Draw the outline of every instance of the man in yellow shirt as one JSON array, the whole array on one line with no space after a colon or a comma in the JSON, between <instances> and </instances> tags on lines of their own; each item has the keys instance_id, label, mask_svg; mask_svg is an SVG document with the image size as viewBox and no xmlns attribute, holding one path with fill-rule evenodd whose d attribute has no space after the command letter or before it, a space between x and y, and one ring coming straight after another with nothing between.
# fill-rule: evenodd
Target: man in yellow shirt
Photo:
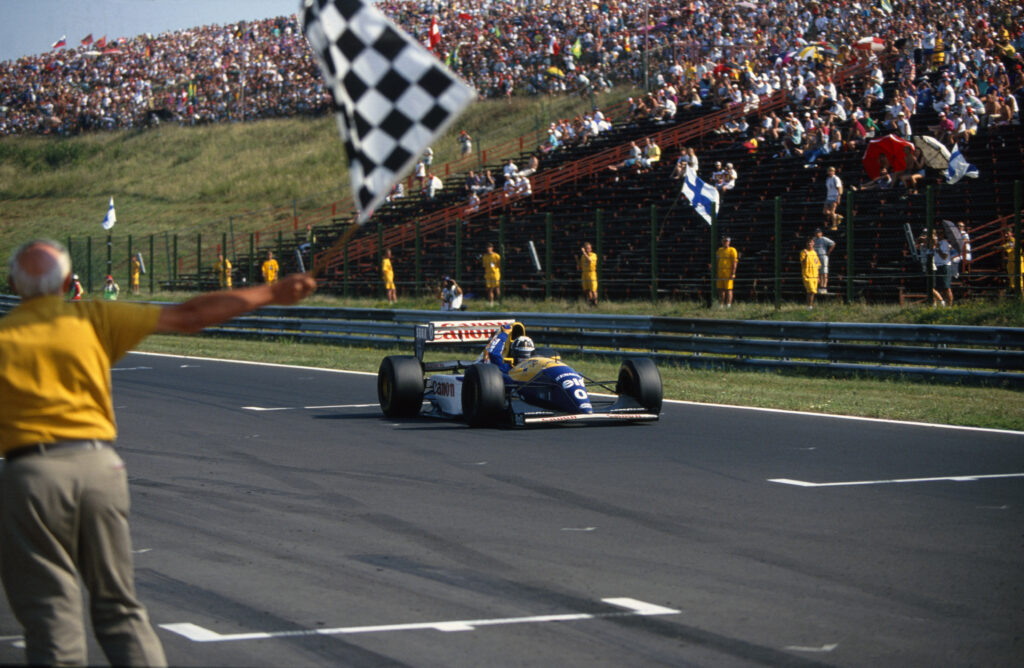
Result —
<instances>
[{"instance_id":1,"label":"man in yellow shirt","mask_svg":"<svg viewBox=\"0 0 1024 668\"><path fill-rule=\"evenodd\" d=\"M481 256L481 260L484 270L484 274L485 286L490 304L492 307L496 298L500 300L500 281L501 277L500 270L500 255L495 252L493 244L488 243L486 249L486 253Z\"/></svg>"},{"instance_id":2,"label":"man in yellow shirt","mask_svg":"<svg viewBox=\"0 0 1024 668\"><path fill-rule=\"evenodd\" d=\"M577 260L577 266L581 273L581 277L582 289L589 304L593 306L597 306L597 291L598 287L597 282L597 265L598 259L597 254L593 252L590 242L585 242L581 249L581 253Z\"/></svg>"},{"instance_id":3,"label":"man in yellow shirt","mask_svg":"<svg viewBox=\"0 0 1024 668\"><path fill-rule=\"evenodd\" d=\"M264 281L267 284L272 284L276 282L279 274L279 265L276 259L275 260L273 251L267 251L267 260L262 263L261 270Z\"/></svg>"},{"instance_id":4,"label":"man in yellow shirt","mask_svg":"<svg viewBox=\"0 0 1024 668\"><path fill-rule=\"evenodd\" d=\"M138 255L134 255L131 257L130 268L130 290L133 295L138 295L140 291L140 285L141 263Z\"/></svg>"},{"instance_id":5,"label":"man in yellow shirt","mask_svg":"<svg viewBox=\"0 0 1024 668\"><path fill-rule=\"evenodd\" d=\"M394 272L391 260L392 254L391 249L385 249L383 258L381 264L381 274L385 289L388 302L394 304L397 300L397 295L394 280Z\"/></svg>"},{"instance_id":6,"label":"man in yellow shirt","mask_svg":"<svg viewBox=\"0 0 1024 668\"><path fill-rule=\"evenodd\" d=\"M738 252L731 244L731 238L727 236L722 239L720 248L716 250L716 267L717 287L719 294L720 304L726 308L731 308L733 297L733 290L738 262Z\"/></svg>"},{"instance_id":7,"label":"man in yellow shirt","mask_svg":"<svg viewBox=\"0 0 1024 668\"><path fill-rule=\"evenodd\" d=\"M166 306L100 300L67 302L61 297L72 282L70 255L60 243L37 239L18 248L10 263L10 284L23 301L0 320L0 454L6 459L0 471L0 572L12 613L23 627L28 665L88 665L87 648L83 626L79 577L89 592L91 621L98 641L111 665L166 666L162 645L150 625L145 607L136 599L128 523L129 499L125 466L113 447L116 431L111 393L111 365L153 332L193 333L265 305L295 303L315 290L315 281L309 274L292 275L275 284L205 294L180 304Z\"/></svg>"},{"instance_id":8,"label":"man in yellow shirt","mask_svg":"<svg viewBox=\"0 0 1024 668\"><path fill-rule=\"evenodd\" d=\"M229 259L222 254L219 254L216 268L219 287L223 289L232 287L232 265Z\"/></svg>"},{"instance_id":9,"label":"man in yellow shirt","mask_svg":"<svg viewBox=\"0 0 1024 668\"><path fill-rule=\"evenodd\" d=\"M819 282L819 274L821 263L815 248L815 238L809 238L806 243L805 248L800 254L800 262L801 266L803 283L807 297L807 304L809 309L813 308L816 293L817 294Z\"/></svg>"}]
</instances>

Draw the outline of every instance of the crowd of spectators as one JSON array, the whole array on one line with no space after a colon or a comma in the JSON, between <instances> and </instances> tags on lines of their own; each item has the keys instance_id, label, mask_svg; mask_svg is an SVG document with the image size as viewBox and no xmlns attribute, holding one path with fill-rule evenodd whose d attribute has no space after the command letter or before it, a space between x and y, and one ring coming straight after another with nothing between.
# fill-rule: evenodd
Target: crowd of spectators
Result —
<instances>
[{"instance_id":1,"label":"crowd of spectators","mask_svg":"<svg viewBox=\"0 0 1024 668\"><path fill-rule=\"evenodd\" d=\"M971 115L1010 123L1019 112L1013 93L1022 87L1019 50L1024 46L1024 9L1014 0L921 1L913 3L863 2L827 4L800 0L738 0L678 2L663 0L567 0L557 3L534 0L395 0L377 5L413 35L425 40L435 20L442 36L433 51L487 98L592 90L620 83L646 85L651 92L638 99L631 113L667 123L679 110L741 104L753 111L759 98L785 87L800 105L827 113L841 124L882 99L897 112L878 121L896 126L899 100L915 101L904 110L908 117L922 104L939 105L957 115L952 134L970 134ZM328 111L325 92L295 15L118 40L100 50L93 44L0 63L0 134L47 133L67 134L99 128L127 128L168 120L190 124ZM899 73L899 93L890 96L879 82L857 100L841 97L830 78L834 68L863 52L853 47L859 39L876 36L893 66L883 77ZM592 118L562 124L551 137L583 141L601 131ZM949 78L935 83L921 76L941 69ZM748 132L742 122L730 132Z\"/></svg>"}]
</instances>

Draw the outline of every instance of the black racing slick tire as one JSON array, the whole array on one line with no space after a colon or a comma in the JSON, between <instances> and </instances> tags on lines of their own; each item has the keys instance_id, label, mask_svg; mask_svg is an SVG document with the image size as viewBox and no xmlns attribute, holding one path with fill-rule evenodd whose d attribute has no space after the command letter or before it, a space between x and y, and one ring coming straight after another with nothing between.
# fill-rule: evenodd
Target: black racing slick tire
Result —
<instances>
[{"instance_id":1,"label":"black racing slick tire","mask_svg":"<svg viewBox=\"0 0 1024 668\"><path fill-rule=\"evenodd\" d=\"M616 387L616 392L621 395L630 396L651 413L660 414L663 400L663 388L661 376L655 363L650 358L632 358L624 361L621 366Z\"/></svg>"},{"instance_id":2,"label":"black racing slick tire","mask_svg":"<svg viewBox=\"0 0 1024 668\"><path fill-rule=\"evenodd\" d=\"M463 415L467 423L472 427L495 426L505 421L505 388L503 375L497 367L489 364L473 364L466 369L462 387L462 405Z\"/></svg>"},{"instance_id":3,"label":"black racing slick tire","mask_svg":"<svg viewBox=\"0 0 1024 668\"><path fill-rule=\"evenodd\" d=\"M421 410L424 392L424 378L422 365L415 356L388 356L382 360L378 373L377 387L379 403L384 415L392 418L417 416Z\"/></svg>"}]
</instances>

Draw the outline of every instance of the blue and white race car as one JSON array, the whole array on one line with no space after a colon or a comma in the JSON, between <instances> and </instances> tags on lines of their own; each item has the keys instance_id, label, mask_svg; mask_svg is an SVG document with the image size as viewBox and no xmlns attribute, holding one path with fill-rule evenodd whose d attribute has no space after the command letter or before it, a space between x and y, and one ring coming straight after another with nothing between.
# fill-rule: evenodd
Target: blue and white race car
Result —
<instances>
[{"instance_id":1,"label":"blue and white race car","mask_svg":"<svg viewBox=\"0 0 1024 668\"><path fill-rule=\"evenodd\" d=\"M443 321L416 325L415 356L389 356L382 361L378 374L378 397L383 413L389 417L426 416L463 419L472 426L520 426L580 422L636 422L657 420L662 406L662 381L656 365L649 358L634 358L623 361L616 381L600 381L587 378L562 361L555 351L535 348L522 324L511 320ZM477 343L486 341L485 349L476 359L423 362L426 345L433 343ZM605 393L591 394L595 387Z\"/></svg>"}]
</instances>

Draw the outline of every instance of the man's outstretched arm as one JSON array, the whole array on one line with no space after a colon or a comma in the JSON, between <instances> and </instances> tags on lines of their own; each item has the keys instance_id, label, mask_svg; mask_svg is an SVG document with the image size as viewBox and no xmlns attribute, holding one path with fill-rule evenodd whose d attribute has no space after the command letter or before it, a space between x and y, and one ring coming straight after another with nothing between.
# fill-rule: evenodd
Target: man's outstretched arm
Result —
<instances>
[{"instance_id":1,"label":"man's outstretched arm","mask_svg":"<svg viewBox=\"0 0 1024 668\"><path fill-rule=\"evenodd\" d=\"M290 275L275 283L209 293L198 296L182 303L163 307L157 323L156 333L195 333L210 325L218 324L266 305L292 305L312 294L316 287L316 280L308 273Z\"/></svg>"}]
</instances>

